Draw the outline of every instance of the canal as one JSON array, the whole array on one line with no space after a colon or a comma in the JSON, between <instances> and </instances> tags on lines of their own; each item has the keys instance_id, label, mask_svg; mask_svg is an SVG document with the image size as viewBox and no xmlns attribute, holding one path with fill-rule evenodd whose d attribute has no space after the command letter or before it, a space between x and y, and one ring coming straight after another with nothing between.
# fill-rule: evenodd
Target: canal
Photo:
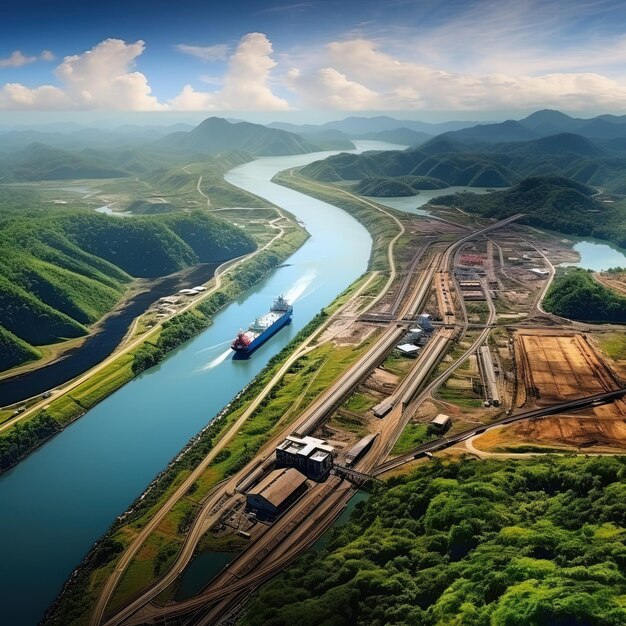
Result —
<instances>
[{"instance_id":1,"label":"canal","mask_svg":"<svg viewBox=\"0 0 626 626\"><path fill-rule=\"evenodd\" d=\"M258 159L228 172L227 180L286 209L304 223L312 237L283 266L214 317L214 325L170 355L165 361L130 382L0 478L0 551L5 565L0 571L0 596L4 624L26 626L36 624L88 549L190 439L208 423L317 312L365 271L371 248L370 234L355 220L341 209L270 182L276 172L326 157L329 153ZM247 361L233 361L228 345L238 329L247 327L254 317L267 310L273 298L281 292L294 303L293 323L274 336ZM359 141L358 149L397 149L395 145Z\"/></svg>"}]
</instances>

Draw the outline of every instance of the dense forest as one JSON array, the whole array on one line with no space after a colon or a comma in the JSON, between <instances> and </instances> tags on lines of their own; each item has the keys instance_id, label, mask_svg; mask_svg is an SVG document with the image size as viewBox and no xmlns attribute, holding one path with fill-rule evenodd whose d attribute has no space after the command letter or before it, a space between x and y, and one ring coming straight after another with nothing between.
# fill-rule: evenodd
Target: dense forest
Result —
<instances>
[{"instance_id":1,"label":"dense forest","mask_svg":"<svg viewBox=\"0 0 626 626\"><path fill-rule=\"evenodd\" d=\"M37 352L28 346L46 344L86 334L86 328L112 309L122 296L133 277L156 277L172 273L194 264L220 262L252 251L256 244L241 230L216 217L200 211L128 218L116 218L82 210L37 206L36 199L30 208L18 208L12 203L2 203L12 209L0 209L0 324L3 359L0 367L5 368L37 356Z\"/></svg>"},{"instance_id":2,"label":"dense forest","mask_svg":"<svg viewBox=\"0 0 626 626\"><path fill-rule=\"evenodd\" d=\"M558 273L542 304L546 310L563 317L576 320L626 323L626 298L596 281L590 272L579 268L570 268Z\"/></svg>"},{"instance_id":3,"label":"dense forest","mask_svg":"<svg viewBox=\"0 0 626 626\"><path fill-rule=\"evenodd\" d=\"M483 195L468 193L460 193L436 198L432 204L458 207L466 211L477 213L483 216L501 219L517 213L524 213L525 217L519 222L580 236L590 236L611 241L620 246L626 246L626 216L624 210L619 205L599 203L592 197L595 191L585 185L560 177L545 176L525 179L510 189Z\"/></svg>"},{"instance_id":4,"label":"dense forest","mask_svg":"<svg viewBox=\"0 0 626 626\"><path fill-rule=\"evenodd\" d=\"M417 195L420 190L427 190L442 189L447 187L446 183L439 179L429 177L417 176L402 176L398 177L382 177L366 178L360 181L354 188L355 191L365 196L384 197L396 197Z\"/></svg>"},{"instance_id":5,"label":"dense forest","mask_svg":"<svg viewBox=\"0 0 626 626\"><path fill-rule=\"evenodd\" d=\"M367 502L359 504L348 523L334 532L331 541L318 553L310 552L257 593L241 623L250 626L382 626L389 624L407 626L618 626L626 622L626 461L615 457L575 458L554 457L525 461L486 461L430 462L407 477L394 478L377 488Z\"/></svg>"},{"instance_id":6,"label":"dense forest","mask_svg":"<svg viewBox=\"0 0 626 626\"><path fill-rule=\"evenodd\" d=\"M515 134L500 133L511 124L484 125L438 136L416 148L401 151L367 152L360 154L339 154L303 167L302 173L311 178L327 182L354 181L378 177L420 176L437 179L449 186L508 187L527 177L546 176L561 176L577 182L602 187L612 193L626 193L626 142L598 143L580 135L564 132L527 141L513 139ZM498 128L489 134L492 126Z\"/></svg>"}]
</instances>

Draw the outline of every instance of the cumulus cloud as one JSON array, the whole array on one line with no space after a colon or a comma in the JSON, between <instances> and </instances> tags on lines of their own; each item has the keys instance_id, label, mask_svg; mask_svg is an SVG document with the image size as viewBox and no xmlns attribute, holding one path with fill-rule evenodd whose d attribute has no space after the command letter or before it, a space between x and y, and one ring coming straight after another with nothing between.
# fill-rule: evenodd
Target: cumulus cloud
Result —
<instances>
[{"instance_id":1,"label":"cumulus cloud","mask_svg":"<svg viewBox=\"0 0 626 626\"><path fill-rule=\"evenodd\" d=\"M20 50L14 50L8 57L0 58L0 68L14 68L19 67L33 63L39 60L50 61L54 59L53 53L47 50L42 51L39 56L24 55Z\"/></svg>"},{"instance_id":2,"label":"cumulus cloud","mask_svg":"<svg viewBox=\"0 0 626 626\"><path fill-rule=\"evenodd\" d=\"M359 83L348 79L345 75L333 68L327 67L318 70L312 74L303 74L296 68L291 69L286 75L287 84L307 105L325 108L343 110L372 110L380 107L380 98L379 94Z\"/></svg>"},{"instance_id":3,"label":"cumulus cloud","mask_svg":"<svg viewBox=\"0 0 626 626\"><path fill-rule=\"evenodd\" d=\"M327 43L323 68L293 69L286 74L286 81L304 107L352 110L399 110L416 109L475 110L516 109L551 106L582 110L596 108L618 108L626 105L626 86L618 81L595 72L559 72L540 75L511 75L504 73L477 75L467 73L449 72L412 61L401 60L381 50L375 42L365 39Z\"/></svg>"},{"instance_id":4,"label":"cumulus cloud","mask_svg":"<svg viewBox=\"0 0 626 626\"><path fill-rule=\"evenodd\" d=\"M227 58L228 52L228 46L225 44L219 44L208 46L196 46L184 44L178 44L174 48L180 52L200 59L206 62L224 60Z\"/></svg>"},{"instance_id":5,"label":"cumulus cloud","mask_svg":"<svg viewBox=\"0 0 626 626\"><path fill-rule=\"evenodd\" d=\"M220 90L211 92L197 91L190 85L186 85L178 96L168 102L171 108L179 110L204 110L208 111L233 110L286 110L291 107L287 101L275 95L270 86L270 73L277 66L272 56L273 49L269 40L263 33L249 33L241 39L235 51L228 61L228 67L223 78L223 85Z\"/></svg>"},{"instance_id":6,"label":"cumulus cloud","mask_svg":"<svg viewBox=\"0 0 626 626\"><path fill-rule=\"evenodd\" d=\"M54 73L60 82L61 86L44 85L36 88L29 88L17 83L7 84L0 91L0 109L33 109L38 110L63 109L150 110L160 110L164 108L151 93L151 89L144 74L132 70L136 59L144 51L144 42L127 43L118 39L107 39L82 54L65 57Z\"/></svg>"}]
</instances>

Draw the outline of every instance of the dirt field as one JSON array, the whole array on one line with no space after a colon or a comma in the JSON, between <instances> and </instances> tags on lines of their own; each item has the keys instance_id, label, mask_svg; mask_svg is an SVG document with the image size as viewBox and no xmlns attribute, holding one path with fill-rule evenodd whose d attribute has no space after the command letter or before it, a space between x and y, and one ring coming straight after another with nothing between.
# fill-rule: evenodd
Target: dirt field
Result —
<instances>
[{"instance_id":1,"label":"dirt field","mask_svg":"<svg viewBox=\"0 0 626 626\"><path fill-rule=\"evenodd\" d=\"M521 407L530 404L544 406L608 391L619 387L619 383L614 373L592 348L585 337L579 334L537 332L531 333L524 332L517 335L515 339L519 375L521 379L517 405Z\"/></svg>"},{"instance_id":2,"label":"dirt field","mask_svg":"<svg viewBox=\"0 0 626 626\"><path fill-rule=\"evenodd\" d=\"M518 448L527 445L542 447L561 447L587 449L591 452L597 452L609 449L617 451L626 449L626 423L623 418L601 418L594 416L552 416L523 422L499 429L495 429L474 440L474 446L481 451L492 452L514 451Z\"/></svg>"}]
</instances>

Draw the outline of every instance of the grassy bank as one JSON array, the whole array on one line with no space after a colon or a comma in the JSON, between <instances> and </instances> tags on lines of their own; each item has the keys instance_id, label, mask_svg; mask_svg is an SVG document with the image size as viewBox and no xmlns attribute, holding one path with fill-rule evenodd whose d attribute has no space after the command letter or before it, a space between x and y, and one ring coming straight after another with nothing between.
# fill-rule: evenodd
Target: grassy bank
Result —
<instances>
[{"instance_id":1,"label":"grassy bank","mask_svg":"<svg viewBox=\"0 0 626 626\"><path fill-rule=\"evenodd\" d=\"M127 353L123 353L95 375L66 394L54 400L44 409L20 421L0 435L0 473L12 467L52 436L80 417L88 410L132 379L135 375L159 362L171 351L210 326L213 315L267 275L290 256L307 238L306 232L292 223L290 229L266 250L262 251L224 275L221 288L196 304L193 308L172 318L149 334L141 345Z\"/></svg>"},{"instance_id":2,"label":"grassy bank","mask_svg":"<svg viewBox=\"0 0 626 626\"><path fill-rule=\"evenodd\" d=\"M342 208L361 223L369 232L373 240L372 251L369 261L368 270L389 271L388 250L390 242L398 232L398 225L390 216L372 207L370 203L347 195L339 189L334 190L329 186L320 184L299 174L297 170L287 170L278 174L273 178L274 182ZM394 210L386 207L382 208L389 214L393 214ZM405 214L397 213L398 219L402 219Z\"/></svg>"}]
</instances>

